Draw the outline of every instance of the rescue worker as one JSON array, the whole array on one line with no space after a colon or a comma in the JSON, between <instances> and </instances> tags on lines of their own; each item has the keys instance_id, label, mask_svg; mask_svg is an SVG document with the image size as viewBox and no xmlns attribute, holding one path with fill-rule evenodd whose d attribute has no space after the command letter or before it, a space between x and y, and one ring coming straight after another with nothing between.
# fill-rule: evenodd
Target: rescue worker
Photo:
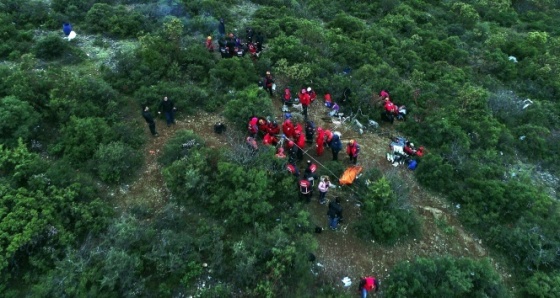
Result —
<instances>
[{"instance_id":1,"label":"rescue worker","mask_svg":"<svg viewBox=\"0 0 560 298\"><path fill-rule=\"evenodd\" d=\"M271 71L267 71L264 79L263 86L264 84L264 89L268 91L271 97L273 96L273 87L274 81L270 72Z\"/></svg>"},{"instance_id":2,"label":"rescue worker","mask_svg":"<svg viewBox=\"0 0 560 298\"><path fill-rule=\"evenodd\" d=\"M337 133L333 134L332 140L330 146L332 152L333 158L332 160L334 161L338 161L338 155L340 151L341 149L342 151L342 142L340 141L340 137Z\"/></svg>"},{"instance_id":3,"label":"rescue worker","mask_svg":"<svg viewBox=\"0 0 560 298\"><path fill-rule=\"evenodd\" d=\"M255 38L257 49L257 53L260 53L262 51L262 47L264 42L264 38L260 32L257 32Z\"/></svg>"},{"instance_id":4,"label":"rescue worker","mask_svg":"<svg viewBox=\"0 0 560 298\"><path fill-rule=\"evenodd\" d=\"M291 106L293 103L292 95L291 94L291 90L289 88L285 88L283 98L283 103L288 106Z\"/></svg>"},{"instance_id":5,"label":"rescue worker","mask_svg":"<svg viewBox=\"0 0 560 298\"><path fill-rule=\"evenodd\" d=\"M303 113L304 118L307 122L308 112L308 108L311 102L309 94L308 94L306 89L302 89L300 93L298 95L301 105L302 103Z\"/></svg>"},{"instance_id":6,"label":"rescue worker","mask_svg":"<svg viewBox=\"0 0 560 298\"><path fill-rule=\"evenodd\" d=\"M287 156L284 153L284 148L280 147L277 150L277 154L276 152L275 157L280 158L284 158Z\"/></svg>"},{"instance_id":7,"label":"rescue worker","mask_svg":"<svg viewBox=\"0 0 560 298\"><path fill-rule=\"evenodd\" d=\"M379 95L382 100L386 100L384 99L389 98L389 93L385 90L381 90L379 94Z\"/></svg>"},{"instance_id":8,"label":"rescue worker","mask_svg":"<svg viewBox=\"0 0 560 298\"><path fill-rule=\"evenodd\" d=\"M320 204L324 204L326 203L326 199L325 198L328 191L330 187L330 182L328 176L324 176L321 180L322 181L318 184L319 194L319 202Z\"/></svg>"},{"instance_id":9,"label":"rescue worker","mask_svg":"<svg viewBox=\"0 0 560 298\"><path fill-rule=\"evenodd\" d=\"M379 287L379 283L377 279L375 277L371 276L366 276L368 277L362 277L359 284L359 289L362 298L367 298L369 291L370 293L373 289L376 293L377 292Z\"/></svg>"},{"instance_id":10,"label":"rescue worker","mask_svg":"<svg viewBox=\"0 0 560 298\"><path fill-rule=\"evenodd\" d=\"M325 104L325 105L327 108L331 108L333 103L332 100L331 94L327 91L324 96Z\"/></svg>"},{"instance_id":11,"label":"rescue worker","mask_svg":"<svg viewBox=\"0 0 560 298\"><path fill-rule=\"evenodd\" d=\"M310 181L312 187L316 186L315 185L315 180L318 178L316 174L315 173L317 170L317 166L314 164L309 160L307 160L307 166L305 170L304 171L303 177L309 181Z\"/></svg>"},{"instance_id":12,"label":"rescue worker","mask_svg":"<svg viewBox=\"0 0 560 298\"><path fill-rule=\"evenodd\" d=\"M256 138L259 130L258 127L258 118L256 117L252 117L249 122L248 125L248 131L250 136L254 138Z\"/></svg>"},{"instance_id":13,"label":"rescue worker","mask_svg":"<svg viewBox=\"0 0 560 298\"><path fill-rule=\"evenodd\" d=\"M299 181L299 187L300 193L302 196L302 197L306 199L306 203L308 203L311 201L313 188L312 187L311 182L304 178Z\"/></svg>"},{"instance_id":14,"label":"rescue worker","mask_svg":"<svg viewBox=\"0 0 560 298\"><path fill-rule=\"evenodd\" d=\"M214 50L214 46L212 41L212 37L210 36L208 36L206 42L205 47L206 45L206 47L209 52L213 52Z\"/></svg>"},{"instance_id":15,"label":"rescue worker","mask_svg":"<svg viewBox=\"0 0 560 298\"><path fill-rule=\"evenodd\" d=\"M307 90L307 94L308 94L310 98L310 102L312 103L316 99L317 95L314 90L313 91L311 87L308 87Z\"/></svg>"},{"instance_id":16,"label":"rescue worker","mask_svg":"<svg viewBox=\"0 0 560 298\"><path fill-rule=\"evenodd\" d=\"M246 138L246 141L248 146L252 151L252 153L256 153L254 152L258 151L258 147L257 142L255 138L249 136L249 137Z\"/></svg>"},{"instance_id":17,"label":"rescue worker","mask_svg":"<svg viewBox=\"0 0 560 298\"><path fill-rule=\"evenodd\" d=\"M317 130L316 146L316 150L317 156L321 156L323 154L324 148L324 133L322 128L320 126Z\"/></svg>"},{"instance_id":18,"label":"rescue worker","mask_svg":"<svg viewBox=\"0 0 560 298\"><path fill-rule=\"evenodd\" d=\"M271 145L275 146L278 142L278 140L275 136L268 133L266 133L263 138L263 144L266 145Z\"/></svg>"},{"instance_id":19,"label":"rescue worker","mask_svg":"<svg viewBox=\"0 0 560 298\"><path fill-rule=\"evenodd\" d=\"M357 159L360 151L360 147L358 143L354 140L350 140L348 144L347 145L346 152L348 155L350 159L350 161L354 163L355 164L357 163Z\"/></svg>"},{"instance_id":20,"label":"rescue worker","mask_svg":"<svg viewBox=\"0 0 560 298\"><path fill-rule=\"evenodd\" d=\"M330 147L331 142L333 137L333 133L330 130L326 129L328 130L324 130L325 138L325 142L328 147Z\"/></svg>"},{"instance_id":21,"label":"rescue worker","mask_svg":"<svg viewBox=\"0 0 560 298\"><path fill-rule=\"evenodd\" d=\"M276 135L280 134L280 128L277 123L276 121L271 121L273 122L270 122L267 128L267 132L272 135Z\"/></svg>"},{"instance_id":22,"label":"rescue worker","mask_svg":"<svg viewBox=\"0 0 560 298\"><path fill-rule=\"evenodd\" d=\"M297 157L298 161L301 161L303 158L303 149L305 146L305 136L304 134L300 132L297 136L297 140L296 143L298 148L297 153Z\"/></svg>"},{"instance_id":23,"label":"rescue worker","mask_svg":"<svg viewBox=\"0 0 560 298\"><path fill-rule=\"evenodd\" d=\"M284 135L288 138L293 138L294 136L294 127L290 119L286 119L282 125L282 131Z\"/></svg>"},{"instance_id":24,"label":"rescue worker","mask_svg":"<svg viewBox=\"0 0 560 298\"><path fill-rule=\"evenodd\" d=\"M264 118L260 117L258 118L258 122L257 124L259 132L263 132L261 133L266 134L268 130L268 121Z\"/></svg>"},{"instance_id":25,"label":"rescue worker","mask_svg":"<svg viewBox=\"0 0 560 298\"><path fill-rule=\"evenodd\" d=\"M298 169L296 165L291 163L288 163L286 167L289 173L290 173L297 179L298 179L300 174Z\"/></svg>"},{"instance_id":26,"label":"rescue worker","mask_svg":"<svg viewBox=\"0 0 560 298\"><path fill-rule=\"evenodd\" d=\"M398 107L392 103L389 97L387 97L386 96L384 105L385 117L389 122L393 123L394 121L394 117L398 115L399 114Z\"/></svg>"}]
</instances>

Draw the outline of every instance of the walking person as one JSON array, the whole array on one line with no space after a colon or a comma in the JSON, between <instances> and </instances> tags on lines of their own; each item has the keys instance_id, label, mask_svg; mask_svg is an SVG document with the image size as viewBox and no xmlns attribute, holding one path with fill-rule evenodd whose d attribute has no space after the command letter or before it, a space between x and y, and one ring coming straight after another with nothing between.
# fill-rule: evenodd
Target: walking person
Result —
<instances>
[{"instance_id":1,"label":"walking person","mask_svg":"<svg viewBox=\"0 0 560 298\"><path fill-rule=\"evenodd\" d=\"M330 186L330 182L328 176L324 176L318 186L319 192L319 203L321 204L325 204L326 202L325 198Z\"/></svg>"},{"instance_id":2,"label":"walking person","mask_svg":"<svg viewBox=\"0 0 560 298\"><path fill-rule=\"evenodd\" d=\"M158 114L160 114L163 110L165 117L168 128L171 124L175 124L174 115L176 108L171 100L170 101L166 95L161 102L160 102Z\"/></svg>"},{"instance_id":3,"label":"walking person","mask_svg":"<svg viewBox=\"0 0 560 298\"><path fill-rule=\"evenodd\" d=\"M156 125L152 115L150 111L149 112L149 108L146 104L143 109L142 114L143 117L148 124L150 131L153 136L158 136L158 134L156 130Z\"/></svg>"},{"instance_id":4,"label":"walking person","mask_svg":"<svg viewBox=\"0 0 560 298\"><path fill-rule=\"evenodd\" d=\"M330 202L328 206L328 210L327 214L329 219L329 227L330 225L331 230L336 230L338 226L338 224L342 217L342 207L340 204L340 198L336 197L334 202L332 201Z\"/></svg>"}]
</instances>

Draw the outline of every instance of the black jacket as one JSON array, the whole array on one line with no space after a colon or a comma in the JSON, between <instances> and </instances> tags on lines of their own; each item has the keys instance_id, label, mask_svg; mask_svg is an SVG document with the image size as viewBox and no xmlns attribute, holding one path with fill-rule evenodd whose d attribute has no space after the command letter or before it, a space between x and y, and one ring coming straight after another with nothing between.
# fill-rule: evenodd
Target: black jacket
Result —
<instances>
[{"instance_id":1,"label":"black jacket","mask_svg":"<svg viewBox=\"0 0 560 298\"><path fill-rule=\"evenodd\" d=\"M142 115L148 124L153 124L154 122L154 120L152 114L148 111L142 111Z\"/></svg>"},{"instance_id":2,"label":"black jacket","mask_svg":"<svg viewBox=\"0 0 560 298\"><path fill-rule=\"evenodd\" d=\"M167 101L163 100L160 102L159 109L163 111L164 112L170 112L174 109L174 105L172 101L169 98Z\"/></svg>"},{"instance_id":3,"label":"black jacket","mask_svg":"<svg viewBox=\"0 0 560 298\"><path fill-rule=\"evenodd\" d=\"M334 217L342 218L342 207L340 206L341 205L335 202L337 201L331 201L328 206L328 210L327 215L331 218L336 218Z\"/></svg>"}]
</instances>

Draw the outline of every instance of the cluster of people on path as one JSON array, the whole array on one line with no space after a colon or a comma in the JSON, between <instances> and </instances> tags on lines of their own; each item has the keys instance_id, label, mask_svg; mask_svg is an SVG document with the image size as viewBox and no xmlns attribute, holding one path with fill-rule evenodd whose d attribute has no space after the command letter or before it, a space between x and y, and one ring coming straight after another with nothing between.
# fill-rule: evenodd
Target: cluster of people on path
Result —
<instances>
[{"instance_id":1,"label":"cluster of people on path","mask_svg":"<svg viewBox=\"0 0 560 298\"><path fill-rule=\"evenodd\" d=\"M225 21L221 18L218 27L218 35L219 33L218 44L219 50L222 58L243 57L248 53L253 60L258 58L263 49L264 37L260 32L256 32L250 27L245 29L246 34L244 39L239 36L235 30L226 35ZM206 40L205 45L208 51L213 52L215 48L212 36L208 36Z\"/></svg>"}]
</instances>

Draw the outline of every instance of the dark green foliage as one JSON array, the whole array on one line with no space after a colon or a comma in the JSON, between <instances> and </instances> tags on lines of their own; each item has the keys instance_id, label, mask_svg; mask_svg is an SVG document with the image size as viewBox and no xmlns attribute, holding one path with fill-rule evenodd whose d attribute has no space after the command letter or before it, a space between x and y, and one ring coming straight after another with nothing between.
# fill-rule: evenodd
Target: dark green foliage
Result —
<instances>
[{"instance_id":1,"label":"dark green foliage","mask_svg":"<svg viewBox=\"0 0 560 298\"><path fill-rule=\"evenodd\" d=\"M11 15L3 13L0 13L0 31L3 32L2 36L0 38L0 57L5 58L9 58L12 60L18 59L21 54L28 52L32 44L33 36L31 31L18 30L14 21L15 17Z\"/></svg>"},{"instance_id":2,"label":"dark green foliage","mask_svg":"<svg viewBox=\"0 0 560 298\"><path fill-rule=\"evenodd\" d=\"M395 193L389 182L386 178L381 178L368 186L367 191L361 196L362 206L362 213L361 217L355 226L358 233L361 237L368 239L372 238L383 243L393 243L402 237L409 237L418 233L418 223L415 215L411 209L406 206L407 198L397 197L397 195L404 195L401 193Z\"/></svg>"},{"instance_id":3,"label":"dark green foliage","mask_svg":"<svg viewBox=\"0 0 560 298\"><path fill-rule=\"evenodd\" d=\"M175 162L184 158L188 156L191 152L196 151L200 148L205 146L205 143L202 138L197 135L195 135L193 131L189 130L181 130L176 133L174 137L169 140L165 145L162 153L158 161L164 166L169 166Z\"/></svg>"},{"instance_id":4,"label":"dark green foliage","mask_svg":"<svg viewBox=\"0 0 560 298\"><path fill-rule=\"evenodd\" d=\"M247 122L249 121L251 116L260 116L265 117L272 114L272 100L266 92L262 89L258 89L256 85L254 87L250 87L227 96L231 98L229 98L224 111L226 118L238 128L246 129Z\"/></svg>"},{"instance_id":5,"label":"dark green foliage","mask_svg":"<svg viewBox=\"0 0 560 298\"><path fill-rule=\"evenodd\" d=\"M412 262L402 262L396 265L390 276L383 284L383 290L387 297L510 297L505 287L501 282L498 274L487 260L479 261L463 258L456 259L448 257L434 259L418 258Z\"/></svg>"},{"instance_id":6,"label":"dark green foliage","mask_svg":"<svg viewBox=\"0 0 560 298\"><path fill-rule=\"evenodd\" d=\"M13 96L9 96L0 99L0 143L8 145L16 145L18 137L26 140L30 137L35 125L38 123L38 115L28 103L20 100Z\"/></svg>"},{"instance_id":7,"label":"dark green foliage","mask_svg":"<svg viewBox=\"0 0 560 298\"><path fill-rule=\"evenodd\" d=\"M93 156L93 160L94 164L93 167L103 181L110 183L118 183L134 175L141 165L141 156L137 150L135 150L125 143L119 142L110 142L112 143L100 145Z\"/></svg>"},{"instance_id":8,"label":"dark green foliage","mask_svg":"<svg viewBox=\"0 0 560 298\"><path fill-rule=\"evenodd\" d=\"M134 11L129 11L126 7L121 5L113 6L102 3L95 3L87 13L85 20L87 26L87 30L95 33L110 34L121 38L134 37L140 32L147 28L147 20L142 15Z\"/></svg>"},{"instance_id":9,"label":"dark green foliage","mask_svg":"<svg viewBox=\"0 0 560 298\"><path fill-rule=\"evenodd\" d=\"M82 61L85 55L79 48L75 47L72 43L68 41L63 39L60 35L56 34L50 34L37 41L33 49L33 51L37 58L48 60L54 60L63 58L64 62L72 63L76 63Z\"/></svg>"},{"instance_id":10,"label":"dark green foliage","mask_svg":"<svg viewBox=\"0 0 560 298\"><path fill-rule=\"evenodd\" d=\"M86 118L79 118L72 116L66 125L61 130L61 134L59 142L51 149L54 153L60 153L66 158L75 163L80 163L89 160L94 154L98 146L109 142L115 138L109 126L104 119L92 117Z\"/></svg>"},{"instance_id":11,"label":"dark green foliage","mask_svg":"<svg viewBox=\"0 0 560 298\"><path fill-rule=\"evenodd\" d=\"M210 70L210 74L214 81L214 84L221 90L225 92L230 91L232 87L236 90L241 90L251 85L255 85L258 81L258 77L250 59L222 59Z\"/></svg>"},{"instance_id":12,"label":"dark green foliage","mask_svg":"<svg viewBox=\"0 0 560 298\"><path fill-rule=\"evenodd\" d=\"M537 272L525 282L522 292L529 297L557 297L560 292L560 275L557 271L549 274L542 272Z\"/></svg>"}]
</instances>

